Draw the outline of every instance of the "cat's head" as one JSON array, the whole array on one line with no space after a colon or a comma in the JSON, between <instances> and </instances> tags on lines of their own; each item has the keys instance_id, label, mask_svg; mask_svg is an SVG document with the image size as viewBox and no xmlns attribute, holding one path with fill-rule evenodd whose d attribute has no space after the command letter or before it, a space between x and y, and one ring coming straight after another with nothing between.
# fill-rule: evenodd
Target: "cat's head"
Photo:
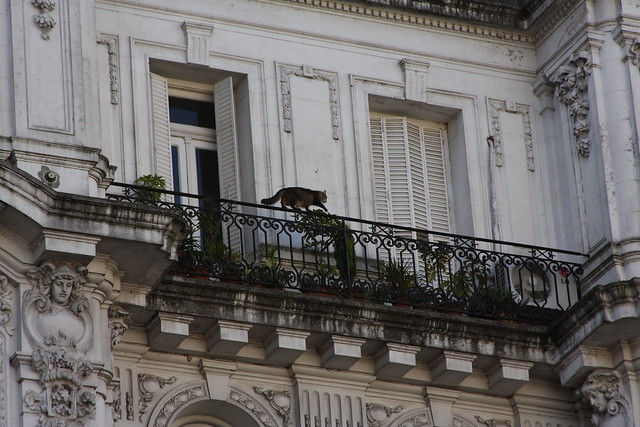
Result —
<instances>
[{"instance_id":1,"label":"cat's head","mask_svg":"<svg viewBox=\"0 0 640 427\"><path fill-rule=\"evenodd\" d=\"M327 195L326 190L325 190L321 192L321 201L322 203L326 203L327 201Z\"/></svg>"}]
</instances>

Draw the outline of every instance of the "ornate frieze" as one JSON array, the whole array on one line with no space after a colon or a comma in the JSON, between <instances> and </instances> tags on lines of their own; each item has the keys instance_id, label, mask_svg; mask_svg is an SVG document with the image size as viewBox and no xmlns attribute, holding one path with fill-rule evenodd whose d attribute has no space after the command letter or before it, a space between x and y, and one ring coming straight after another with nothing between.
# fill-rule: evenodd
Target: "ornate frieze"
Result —
<instances>
[{"instance_id":1,"label":"ornate frieze","mask_svg":"<svg viewBox=\"0 0 640 427\"><path fill-rule=\"evenodd\" d=\"M116 384L113 391L112 420L113 418L114 423L122 419L122 411L121 398L122 400L121 392L121 388L119 384Z\"/></svg>"},{"instance_id":2,"label":"ornate frieze","mask_svg":"<svg viewBox=\"0 0 640 427\"><path fill-rule=\"evenodd\" d=\"M398 406L394 408L385 405L374 403L366 403L366 415L369 427L379 427L387 424L389 419L392 415L400 412L403 408L402 406Z\"/></svg>"},{"instance_id":3,"label":"ornate frieze","mask_svg":"<svg viewBox=\"0 0 640 427\"><path fill-rule=\"evenodd\" d=\"M264 389L258 386L254 386L253 388L256 393L261 394L266 398L271 406L283 419L284 425L291 425L291 420L290 416L291 410L291 398L289 390L282 390Z\"/></svg>"},{"instance_id":4,"label":"ornate frieze","mask_svg":"<svg viewBox=\"0 0 640 427\"><path fill-rule=\"evenodd\" d=\"M113 36L109 36L103 35L97 41L97 43L107 46L109 69L111 104L116 105L119 103L119 63L117 38Z\"/></svg>"},{"instance_id":5,"label":"ornate frieze","mask_svg":"<svg viewBox=\"0 0 640 427\"><path fill-rule=\"evenodd\" d=\"M587 98L588 79L591 72L591 62L589 52L585 51L574 54L568 64L561 67L558 72L553 81L556 86L554 94L562 103L568 106L570 115L573 121L573 132L576 137L577 151L585 158L589 156L590 146L589 133L590 127L588 119L589 104Z\"/></svg>"},{"instance_id":6,"label":"ornate frieze","mask_svg":"<svg viewBox=\"0 0 640 427\"><path fill-rule=\"evenodd\" d=\"M147 412L149 403L154 399L158 392L168 384L173 384L177 381L177 377L174 376L167 379L151 374L138 374L138 387L140 394L140 399L138 403L139 411L139 420L141 421L144 414Z\"/></svg>"},{"instance_id":7,"label":"ornate frieze","mask_svg":"<svg viewBox=\"0 0 640 427\"><path fill-rule=\"evenodd\" d=\"M130 421L134 420L133 395L129 392L126 392L125 396L126 412L126 419Z\"/></svg>"},{"instance_id":8,"label":"ornate frieze","mask_svg":"<svg viewBox=\"0 0 640 427\"><path fill-rule=\"evenodd\" d=\"M27 335L35 349L32 356L33 367L40 377L40 383L44 389L40 392L29 390L25 395L24 400L27 410L39 413L39 426L76 426L85 425L94 416L96 396L92 390L84 385L85 380L93 373L93 366L85 355L93 341L93 322L88 309L89 303L83 292L83 287L87 280L87 269L79 264L45 262L39 267L26 272L34 288L25 293L23 307L23 322Z\"/></svg>"},{"instance_id":9,"label":"ornate frieze","mask_svg":"<svg viewBox=\"0 0 640 427\"><path fill-rule=\"evenodd\" d=\"M283 119L283 127L285 132L292 133L291 83L290 85L291 75L327 82L329 87L329 100L332 129L332 138L336 141L340 139L340 133L339 110L337 86L337 77L334 73L323 72L316 70L312 67L308 66L297 67L281 65L279 67L280 81L281 99Z\"/></svg>"},{"instance_id":10,"label":"ornate frieze","mask_svg":"<svg viewBox=\"0 0 640 427\"><path fill-rule=\"evenodd\" d=\"M398 427L429 427L433 426L433 422L431 417L429 413L426 411L421 413L412 415L398 423Z\"/></svg>"},{"instance_id":11,"label":"ornate frieze","mask_svg":"<svg viewBox=\"0 0 640 427\"><path fill-rule=\"evenodd\" d=\"M583 385L580 391L583 399L589 406L592 412L591 419L594 426L598 427L604 425L626 426L634 425L628 401L623 394L620 376L617 372L597 370L588 376Z\"/></svg>"},{"instance_id":12,"label":"ornate frieze","mask_svg":"<svg viewBox=\"0 0 640 427\"><path fill-rule=\"evenodd\" d=\"M527 167L530 172L535 170L531 124L530 111L530 107L525 105L516 104L516 103L497 100L489 100L491 123L491 136L493 144L495 163L497 167L502 167L504 163L500 118L500 112L507 112L522 115L522 120L523 131L527 160Z\"/></svg>"},{"instance_id":13,"label":"ornate frieze","mask_svg":"<svg viewBox=\"0 0 640 427\"><path fill-rule=\"evenodd\" d=\"M109 322L110 338L111 348L113 348L119 343L122 336L128 328L127 322L129 321L129 313L120 306L116 304L109 306L108 313Z\"/></svg>"},{"instance_id":14,"label":"ornate frieze","mask_svg":"<svg viewBox=\"0 0 640 427\"><path fill-rule=\"evenodd\" d=\"M34 20L36 24L40 27L41 31L41 37L45 40L49 40L50 38L49 32L54 28L56 24L55 20L50 14L55 8L56 4L54 0L31 0L32 5L38 9L40 13L34 15Z\"/></svg>"}]
</instances>

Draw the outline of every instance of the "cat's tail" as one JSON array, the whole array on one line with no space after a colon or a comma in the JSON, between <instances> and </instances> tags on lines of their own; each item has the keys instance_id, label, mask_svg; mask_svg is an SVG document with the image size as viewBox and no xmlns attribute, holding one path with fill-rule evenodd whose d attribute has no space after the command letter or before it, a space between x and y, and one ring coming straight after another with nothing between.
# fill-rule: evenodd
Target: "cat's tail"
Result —
<instances>
[{"instance_id":1,"label":"cat's tail","mask_svg":"<svg viewBox=\"0 0 640 427\"><path fill-rule=\"evenodd\" d=\"M269 205L273 205L275 203L279 200L284 189L281 189L273 196L269 198L262 199L261 202L263 204Z\"/></svg>"}]
</instances>

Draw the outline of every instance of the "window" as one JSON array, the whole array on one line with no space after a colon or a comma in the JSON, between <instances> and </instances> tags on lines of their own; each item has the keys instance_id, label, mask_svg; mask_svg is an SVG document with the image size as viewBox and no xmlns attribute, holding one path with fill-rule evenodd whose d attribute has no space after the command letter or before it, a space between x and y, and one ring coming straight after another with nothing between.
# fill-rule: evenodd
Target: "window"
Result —
<instances>
[{"instance_id":1,"label":"window","mask_svg":"<svg viewBox=\"0 0 640 427\"><path fill-rule=\"evenodd\" d=\"M237 150L232 78L227 77L212 85L165 78L156 74L151 74L151 86L153 110L154 143L156 172L165 178L169 190L238 200L239 186L237 170Z\"/></svg>"},{"instance_id":2,"label":"window","mask_svg":"<svg viewBox=\"0 0 640 427\"><path fill-rule=\"evenodd\" d=\"M371 148L374 176L374 186L377 221L445 233L450 232L450 224L447 180L447 142L446 125L411 119L406 117L374 115L370 118Z\"/></svg>"}]
</instances>

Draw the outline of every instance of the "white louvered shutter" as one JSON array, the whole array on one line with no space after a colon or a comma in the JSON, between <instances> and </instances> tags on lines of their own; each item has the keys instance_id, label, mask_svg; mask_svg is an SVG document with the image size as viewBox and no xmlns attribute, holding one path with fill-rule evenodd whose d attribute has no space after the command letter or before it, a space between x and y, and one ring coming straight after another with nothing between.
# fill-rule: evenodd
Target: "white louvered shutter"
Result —
<instances>
[{"instance_id":1,"label":"white louvered shutter","mask_svg":"<svg viewBox=\"0 0 640 427\"><path fill-rule=\"evenodd\" d=\"M167 79L161 76L152 73L150 74L151 82L152 116L153 120L153 146L154 152L155 172L160 175L165 179L167 190L173 190L172 177L171 148L170 135L170 127Z\"/></svg>"},{"instance_id":2,"label":"white louvered shutter","mask_svg":"<svg viewBox=\"0 0 640 427\"><path fill-rule=\"evenodd\" d=\"M236 123L234 107L232 78L228 77L214 85L214 96L217 146L219 167L220 193L222 198L234 200L238 200L240 193L238 171L238 159L236 135Z\"/></svg>"},{"instance_id":3,"label":"white louvered shutter","mask_svg":"<svg viewBox=\"0 0 640 427\"><path fill-rule=\"evenodd\" d=\"M436 126L429 126L408 121L403 117L371 117L371 146L374 175L374 186L377 221L386 223L436 231L445 233L450 231L445 162L445 131Z\"/></svg>"}]
</instances>

